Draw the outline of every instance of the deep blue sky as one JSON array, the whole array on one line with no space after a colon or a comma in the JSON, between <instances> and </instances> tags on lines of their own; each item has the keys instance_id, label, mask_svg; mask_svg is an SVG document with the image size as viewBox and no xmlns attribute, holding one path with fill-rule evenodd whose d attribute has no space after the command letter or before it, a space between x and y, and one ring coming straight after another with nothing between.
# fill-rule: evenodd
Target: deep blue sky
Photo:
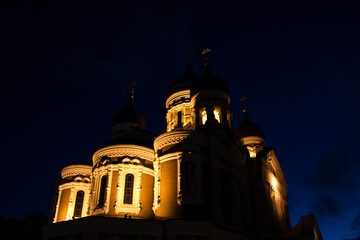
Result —
<instances>
[{"instance_id":1,"label":"deep blue sky","mask_svg":"<svg viewBox=\"0 0 360 240\"><path fill-rule=\"evenodd\" d=\"M273 146L283 168L289 187L289 208L293 226L302 216L311 212L315 214L324 238L328 240L354 239L360 235L360 155L358 150L360 142L360 16L356 1L259 1L180 1L120 1L116 4L65 3L61 1L10 1L1 6L1 119L1 191L0 214L21 219L28 213L38 212L48 214L56 174L65 166L78 163L91 165L91 156L111 135L111 119L114 113L124 107L127 102L130 82L136 81L135 105L147 118L148 130L159 134L165 130L165 93L168 86L185 72L186 58L185 48L191 45L194 70L199 76L203 71L201 52L205 47L213 49L210 59L212 71L226 80L230 88L231 103L234 114L233 127L237 128L242 118L240 99L243 95L248 97L248 110L250 118L264 128L267 145Z\"/></svg>"}]
</instances>

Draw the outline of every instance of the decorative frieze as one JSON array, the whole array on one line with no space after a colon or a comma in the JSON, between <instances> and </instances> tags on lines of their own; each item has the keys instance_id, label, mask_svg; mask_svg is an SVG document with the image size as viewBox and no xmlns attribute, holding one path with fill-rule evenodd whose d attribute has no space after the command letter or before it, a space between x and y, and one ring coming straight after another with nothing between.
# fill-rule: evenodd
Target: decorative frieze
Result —
<instances>
[{"instance_id":1,"label":"decorative frieze","mask_svg":"<svg viewBox=\"0 0 360 240\"><path fill-rule=\"evenodd\" d=\"M178 132L174 131L174 132L165 133L161 135L155 140L154 145L156 151L165 147L171 145L177 144L183 141L189 136L191 132L189 131L184 131Z\"/></svg>"},{"instance_id":2,"label":"decorative frieze","mask_svg":"<svg viewBox=\"0 0 360 240\"><path fill-rule=\"evenodd\" d=\"M99 149L99 150L94 153L93 158L93 165L95 166L104 156L113 157L124 157L122 156L130 157L134 157L144 159L153 162L154 158L154 150L145 147L133 145L128 145L122 144L120 145L115 145Z\"/></svg>"},{"instance_id":3,"label":"decorative frieze","mask_svg":"<svg viewBox=\"0 0 360 240\"><path fill-rule=\"evenodd\" d=\"M63 179L67 177L78 176L78 175L85 176L91 176L92 166L86 165L71 165L62 169L61 174L61 176Z\"/></svg>"}]
</instances>

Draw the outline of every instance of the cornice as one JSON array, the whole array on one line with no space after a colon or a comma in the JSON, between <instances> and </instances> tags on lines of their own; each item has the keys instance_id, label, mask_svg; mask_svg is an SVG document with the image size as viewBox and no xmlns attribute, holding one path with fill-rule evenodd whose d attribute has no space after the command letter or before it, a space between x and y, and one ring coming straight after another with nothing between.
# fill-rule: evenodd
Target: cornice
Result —
<instances>
[{"instance_id":1,"label":"cornice","mask_svg":"<svg viewBox=\"0 0 360 240\"><path fill-rule=\"evenodd\" d=\"M68 182L70 183L65 183L60 185L59 188L60 191L63 190L71 188L76 188L78 190L85 190L89 188L91 184L91 183L75 182Z\"/></svg>"},{"instance_id":2,"label":"cornice","mask_svg":"<svg viewBox=\"0 0 360 240\"><path fill-rule=\"evenodd\" d=\"M165 104L167 109L168 109L170 105L171 105L176 101L182 98L190 100L190 90L181 90L183 91L179 91L175 93L168 97Z\"/></svg>"},{"instance_id":3,"label":"cornice","mask_svg":"<svg viewBox=\"0 0 360 240\"><path fill-rule=\"evenodd\" d=\"M93 154L93 164L94 166L99 162L101 158L105 156L112 157L134 157L144 159L153 162L154 160L155 155L154 150L146 147L134 145L126 144L123 144L119 145L114 145L102 148L97 151Z\"/></svg>"},{"instance_id":4,"label":"cornice","mask_svg":"<svg viewBox=\"0 0 360 240\"><path fill-rule=\"evenodd\" d=\"M156 151L165 147L171 145L177 144L183 141L190 135L191 131L172 131L174 132L169 132L162 134L155 139L154 143L154 147Z\"/></svg>"},{"instance_id":5,"label":"cornice","mask_svg":"<svg viewBox=\"0 0 360 240\"><path fill-rule=\"evenodd\" d=\"M264 139L260 138L262 137L254 136L247 136L249 137L245 137L241 138L241 141L243 145L264 145Z\"/></svg>"},{"instance_id":6,"label":"cornice","mask_svg":"<svg viewBox=\"0 0 360 240\"><path fill-rule=\"evenodd\" d=\"M74 176L79 176L77 175L86 176L91 176L92 166L86 165L71 165L62 169L61 174L61 176L63 179L67 177Z\"/></svg>"}]
</instances>

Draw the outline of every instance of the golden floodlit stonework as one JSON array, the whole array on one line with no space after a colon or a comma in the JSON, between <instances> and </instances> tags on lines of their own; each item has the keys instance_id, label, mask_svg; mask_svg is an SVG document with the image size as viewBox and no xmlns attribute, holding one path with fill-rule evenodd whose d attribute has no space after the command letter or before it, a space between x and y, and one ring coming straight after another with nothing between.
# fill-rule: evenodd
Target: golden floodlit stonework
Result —
<instances>
[{"instance_id":1,"label":"golden floodlit stonework","mask_svg":"<svg viewBox=\"0 0 360 240\"><path fill-rule=\"evenodd\" d=\"M112 138L93 154L92 165L71 165L63 168L54 197L51 215L53 224L44 229L44 239L122 239L183 240L187 239L210 240L294 239L313 240L323 239L313 215L304 216L296 227L291 227L288 206L288 186L279 161L273 149L265 144L265 135L262 128L250 120L244 101L243 122L234 129L232 121L233 112L230 105L229 89L225 81L212 73L206 59L204 73L201 77L195 76L189 60L185 75L172 83L166 92L165 115L166 128L163 133L157 135L146 130L146 118L135 108L134 97L134 89L132 89L128 104L112 118ZM208 55L209 48L203 53Z\"/></svg>"}]
</instances>

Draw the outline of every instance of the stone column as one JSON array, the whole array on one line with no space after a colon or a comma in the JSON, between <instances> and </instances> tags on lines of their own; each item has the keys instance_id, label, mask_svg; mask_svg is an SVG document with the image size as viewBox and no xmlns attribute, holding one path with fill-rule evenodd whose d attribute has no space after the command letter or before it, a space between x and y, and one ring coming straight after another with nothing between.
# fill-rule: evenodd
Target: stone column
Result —
<instances>
[{"instance_id":1,"label":"stone column","mask_svg":"<svg viewBox=\"0 0 360 240\"><path fill-rule=\"evenodd\" d=\"M195 125L196 127L200 126L200 114L199 109L195 109Z\"/></svg>"},{"instance_id":2,"label":"stone column","mask_svg":"<svg viewBox=\"0 0 360 240\"><path fill-rule=\"evenodd\" d=\"M106 200L104 204L104 209L105 213L108 213L109 211L110 204L111 188L112 180L113 176L113 172L111 168L111 164L108 168L108 172L107 174L108 178L106 190Z\"/></svg>"},{"instance_id":3,"label":"stone column","mask_svg":"<svg viewBox=\"0 0 360 240\"><path fill-rule=\"evenodd\" d=\"M214 110L213 106L208 106L207 108L206 106L207 120L207 121L211 120L210 121L214 120Z\"/></svg>"},{"instance_id":4,"label":"stone column","mask_svg":"<svg viewBox=\"0 0 360 240\"><path fill-rule=\"evenodd\" d=\"M116 194L115 211L116 213L120 212L121 198L121 193L122 189L121 185L122 169L123 168L119 167L118 172L117 190Z\"/></svg>"},{"instance_id":5,"label":"stone column","mask_svg":"<svg viewBox=\"0 0 360 240\"><path fill-rule=\"evenodd\" d=\"M60 185L58 188L59 193L58 194L57 204L56 207L55 216L53 220L53 223L57 223L56 222L58 215L60 203L61 195L62 191L59 190Z\"/></svg>"},{"instance_id":6,"label":"stone column","mask_svg":"<svg viewBox=\"0 0 360 240\"><path fill-rule=\"evenodd\" d=\"M67 213L66 220L71 220L73 216L74 206L73 208L74 204L73 202L74 202L75 187L73 186L72 185L71 190L69 201L68 209Z\"/></svg>"}]
</instances>

